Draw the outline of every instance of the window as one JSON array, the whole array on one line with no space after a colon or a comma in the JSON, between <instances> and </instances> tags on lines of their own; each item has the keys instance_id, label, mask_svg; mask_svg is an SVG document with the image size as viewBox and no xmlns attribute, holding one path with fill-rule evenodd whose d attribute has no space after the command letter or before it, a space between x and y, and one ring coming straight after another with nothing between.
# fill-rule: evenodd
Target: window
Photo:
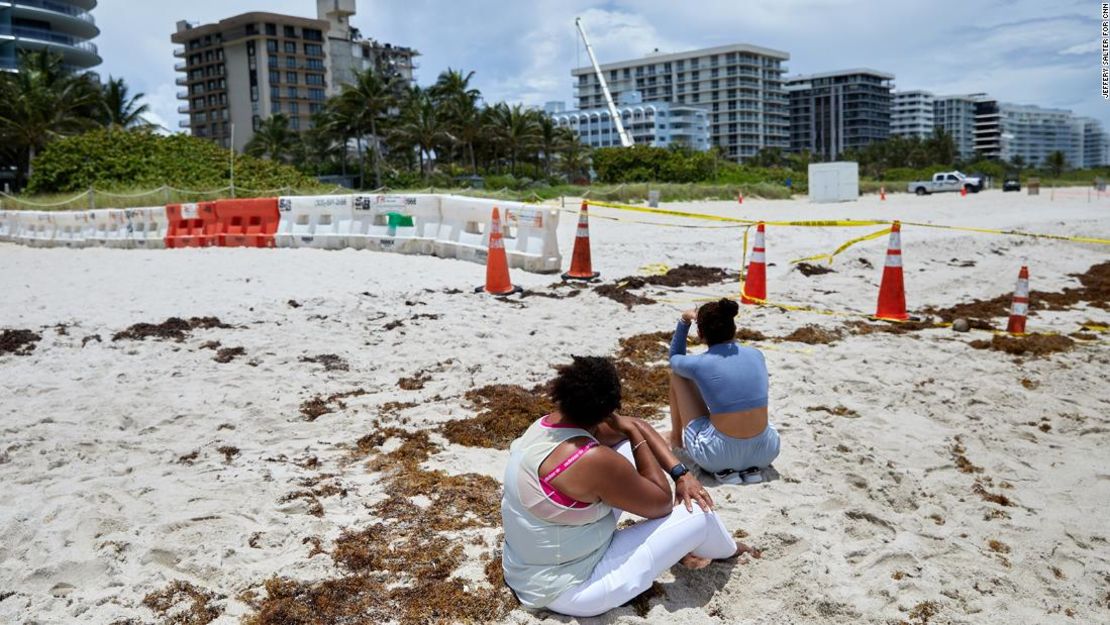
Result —
<instances>
[{"instance_id":1,"label":"window","mask_svg":"<svg viewBox=\"0 0 1110 625\"><path fill-rule=\"evenodd\" d=\"M271 36L276 36L277 32L275 24L271 23L265 23L265 29L266 35Z\"/></svg>"},{"instance_id":2,"label":"window","mask_svg":"<svg viewBox=\"0 0 1110 625\"><path fill-rule=\"evenodd\" d=\"M324 76L320 74L305 74L305 80L306 84L313 85L324 85Z\"/></svg>"},{"instance_id":3,"label":"window","mask_svg":"<svg viewBox=\"0 0 1110 625\"><path fill-rule=\"evenodd\" d=\"M290 128L295 131L299 131L301 127L300 122L300 117L292 117L290 120ZM295 107L295 102L293 106Z\"/></svg>"},{"instance_id":4,"label":"window","mask_svg":"<svg viewBox=\"0 0 1110 625\"><path fill-rule=\"evenodd\" d=\"M296 69L296 58L291 56L286 58L286 69Z\"/></svg>"},{"instance_id":5,"label":"window","mask_svg":"<svg viewBox=\"0 0 1110 625\"><path fill-rule=\"evenodd\" d=\"M281 112L281 105L279 101L273 101L271 104L271 114L276 114Z\"/></svg>"},{"instance_id":6,"label":"window","mask_svg":"<svg viewBox=\"0 0 1110 625\"><path fill-rule=\"evenodd\" d=\"M308 59L305 65L306 69L324 71L324 64L322 60L318 59Z\"/></svg>"},{"instance_id":7,"label":"window","mask_svg":"<svg viewBox=\"0 0 1110 625\"><path fill-rule=\"evenodd\" d=\"M316 114L322 112L323 108L324 108L323 104L317 103L309 103L309 110L311 114Z\"/></svg>"},{"instance_id":8,"label":"window","mask_svg":"<svg viewBox=\"0 0 1110 625\"><path fill-rule=\"evenodd\" d=\"M257 115L252 115L252 127L254 131L258 131L261 123L261 118Z\"/></svg>"},{"instance_id":9,"label":"window","mask_svg":"<svg viewBox=\"0 0 1110 625\"><path fill-rule=\"evenodd\" d=\"M278 66L278 57L275 55L269 55L267 60L268 66L272 68Z\"/></svg>"},{"instance_id":10,"label":"window","mask_svg":"<svg viewBox=\"0 0 1110 625\"><path fill-rule=\"evenodd\" d=\"M284 36L287 38L297 38L295 27L290 25L285 25L283 29Z\"/></svg>"},{"instance_id":11,"label":"window","mask_svg":"<svg viewBox=\"0 0 1110 625\"><path fill-rule=\"evenodd\" d=\"M275 100L280 98L280 87L275 86L271 86L270 91L270 96L271 100Z\"/></svg>"},{"instance_id":12,"label":"window","mask_svg":"<svg viewBox=\"0 0 1110 625\"><path fill-rule=\"evenodd\" d=\"M290 84L297 84L298 80L298 76L296 72L286 72L286 82Z\"/></svg>"},{"instance_id":13,"label":"window","mask_svg":"<svg viewBox=\"0 0 1110 625\"><path fill-rule=\"evenodd\" d=\"M257 102L259 97L258 86L251 86L251 90L250 95L252 102Z\"/></svg>"},{"instance_id":14,"label":"window","mask_svg":"<svg viewBox=\"0 0 1110 625\"><path fill-rule=\"evenodd\" d=\"M326 99L325 92L323 89L310 88L308 91L309 95L309 99L316 101L323 101Z\"/></svg>"},{"instance_id":15,"label":"window","mask_svg":"<svg viewBox=\"0 0 1110 625\"><path fill-rule=\"evenodd\" d=\"M305 28L303 31L303 38L310 41L323 41L323 36L322 31L316 29L312 29Z\"/></svg>"},{"instance_id":16,"label":"window","mask_svg":"<svg viewBox=\"0 0 1110 625\"><path fill-rule=\"evenodd\" d=\"M299 97L297 87L287 87L287 97L290 98L294 98L294 99Z\"/></svg>"},{"instance_id":17,"label":"window","mask_svg":"<svg viewBox=\"0 0 1110 625\"><path fill-rule=\"evenodd\" d=\"M318 44L305 44L305 54L309 56L324 56L322 46Z\"/></svg>"},{"instance_id":18,"label":"window","mask_svg":"<svg viewBox=\"0 0 1110 625\"><path fill-rule=\"evenodd\" d=\"M271 85L278 84L280 83L280 72L272 69L269 73L269 81Z\"/></svg>"},{"instance_id":19,"label":"window","mask_svg":"<svg viewBox=\"0 0 1110 625\"><path fill-rule=\"evenodd\" d=\"M284 50L286 54L295 54L297 49L295 42L287 41L284 44Z\"/></svg>"},{"instance_id":20,"label":"window","mask_svg":"<svg viewBox=\"0 0 1110 625\"><path fill-rule=\"evenodd\" d=\"M267 51L271 53L276 53L278 50L278 44L277 40L269 39L268 38L267 42ZM250 46L250 43L247 44Z\"/></svg>"}]
</instances>

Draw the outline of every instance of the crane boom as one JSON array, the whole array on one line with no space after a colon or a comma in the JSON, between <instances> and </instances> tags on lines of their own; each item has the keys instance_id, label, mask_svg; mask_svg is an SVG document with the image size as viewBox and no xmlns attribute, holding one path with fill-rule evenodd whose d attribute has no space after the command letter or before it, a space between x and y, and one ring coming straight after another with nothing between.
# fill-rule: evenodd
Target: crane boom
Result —
<instances>
[{"instance_id":1,"label":"crane boom","mask_svg":"<svg viewBox=\"0 0 1110 625\"><path fill-rule=\"evenodd\" d=\"M618 133L622 147L632 147L634 143L631 137L624 127L622 120L611 94L606 81L595 56L591 45L588 39L580 18L576 18L575 24L582 39L589 57L599 81L614 125Z\"/></svg>"}]
</instances>

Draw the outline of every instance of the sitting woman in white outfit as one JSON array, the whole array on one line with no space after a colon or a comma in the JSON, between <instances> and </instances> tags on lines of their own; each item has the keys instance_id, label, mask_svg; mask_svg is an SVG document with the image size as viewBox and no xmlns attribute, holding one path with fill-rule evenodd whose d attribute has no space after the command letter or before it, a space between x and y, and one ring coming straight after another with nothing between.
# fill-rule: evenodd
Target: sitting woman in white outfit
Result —
<instances>
[{"instance_id":1,"label":"sitting woman in white outfit","mask_svg":"<svg viewBox=\"0 0 1110 625\"><path fill-rule=\"evenodd\" d=\"M664 438L642 420L615 415L620 405L620 381L614 366L607 358L573 357L573 364L561 368L550 392L559 410L536 421L513 443L505 476L502 514L505 533L503 565L506 582L524 606L579 617L598 615L624 604L646 590L661 572L681 561L691 567L705 566L715 559L730 559L747 552L758 558L758 551L735 542L711 507L713 502L703 487L672 454ZM615 529L622 509L650 520L621 530ZM666 474L676 482L674 498Z\"/></svg>"}]
</instances>

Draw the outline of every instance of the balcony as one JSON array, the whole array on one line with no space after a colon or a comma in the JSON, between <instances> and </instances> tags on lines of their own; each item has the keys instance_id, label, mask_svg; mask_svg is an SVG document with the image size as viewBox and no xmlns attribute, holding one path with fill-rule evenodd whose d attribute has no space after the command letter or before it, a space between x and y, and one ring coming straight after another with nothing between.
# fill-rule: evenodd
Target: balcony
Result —
<instances>
[{"instance_id":1,"label":"balcony","mask_svg":"<svg viewBox=\"0 0 1110 625\"><path fill-rule=\"evenodd\" d=\"M182 105L177 108L177 112L183 114L188 114L190 111L190 106L187 104L183 105Z\"/></svg>"},{"instance_id":2,"label":"balcony","mask_svg":"<svg viewBox=\"0 0 1110 625\"><path fill-rule=\"evenodd\" d=\"M0 35L14 36L18 39L64 45L90 54L99 57L97 46L86 40L45 29L31 27L4 25L0 23Z\"/></svg>"},{"instance_id":3,"label":"balcony","mask_svg":"<svg viewBox=\"0 0 1110 625\"><path fill-rule=\"evenodd\" d=\"M57 2L52 2L48 0L13 0L14 5L38 8L56 13L61 13L79 19L92 25L95 25L95 20L91 13L74 6Z\"/></svg>"},{"instance_id":4,"label":"balcony","mask_svg":"<svg viewBox=\"0 0 1110 625\"><path fill-rule=\"evenodd\" d=\"M178 124L180 128L191 128L191 121L189 120L181 120Z\"/></svg>"},{"instance_id":5,"label":"balcony","mask_svg":"<svg viewBox=\"0 0 1110 625\"><path fill-rule=\"evenodd\" d=\"M187 86L188 82L188 78L186 77L177 77L175 80L175 84L178 86Z\"/></svg>"},{"instance_id":6,"label":"balcony","mask_svg":"<svg viewBox=\"0 0 1110 625\"><path fill-rule=\"evenodd\" d=\"M182 72L186 71L187 67L187 63L183 62L179 62L181 63L176 63L174 66L175 71Z\"/></svg>"},{"instance_id":7,"label":"balcony","mask_svg":"<svg viewBox=\"0 0 1110 625\"><path fill-rule=\"evenodd\" d=\"M180 91L176 93L176 98L182 100L188 100L190 96L188 91Z\"/></svg>"},{"instance_id":8,"label":"balcony","mask_svg":"<svg viewBox=\"0 0 1110 625\"><path fill-rule=\"evenodd\" d=\"M173 56L179 58L184 58L186 55L186 50L184 46L176 46L173 51Z\"/></svg>"}]
</instances>

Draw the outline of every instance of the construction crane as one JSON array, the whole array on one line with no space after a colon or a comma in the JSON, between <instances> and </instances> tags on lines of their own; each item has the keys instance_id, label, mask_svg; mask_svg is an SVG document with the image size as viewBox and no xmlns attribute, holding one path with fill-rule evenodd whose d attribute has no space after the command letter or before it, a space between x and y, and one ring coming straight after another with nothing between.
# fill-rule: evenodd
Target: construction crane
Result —
<instances>
[{"instance_id":1,"label":"construction crane","mask_svg":"<svg viewBox=\"0 0 1110 625\"><path fill-rule=\"evenodd\" d=\"M634 143L630 135L625 129L621 118L599 65L585 31L580 18L576 18L575 24L585 46L587 52L601 86L610 113L611 119L618 133L622 147L632 147Z\"/></svg>"}]
</instances>

